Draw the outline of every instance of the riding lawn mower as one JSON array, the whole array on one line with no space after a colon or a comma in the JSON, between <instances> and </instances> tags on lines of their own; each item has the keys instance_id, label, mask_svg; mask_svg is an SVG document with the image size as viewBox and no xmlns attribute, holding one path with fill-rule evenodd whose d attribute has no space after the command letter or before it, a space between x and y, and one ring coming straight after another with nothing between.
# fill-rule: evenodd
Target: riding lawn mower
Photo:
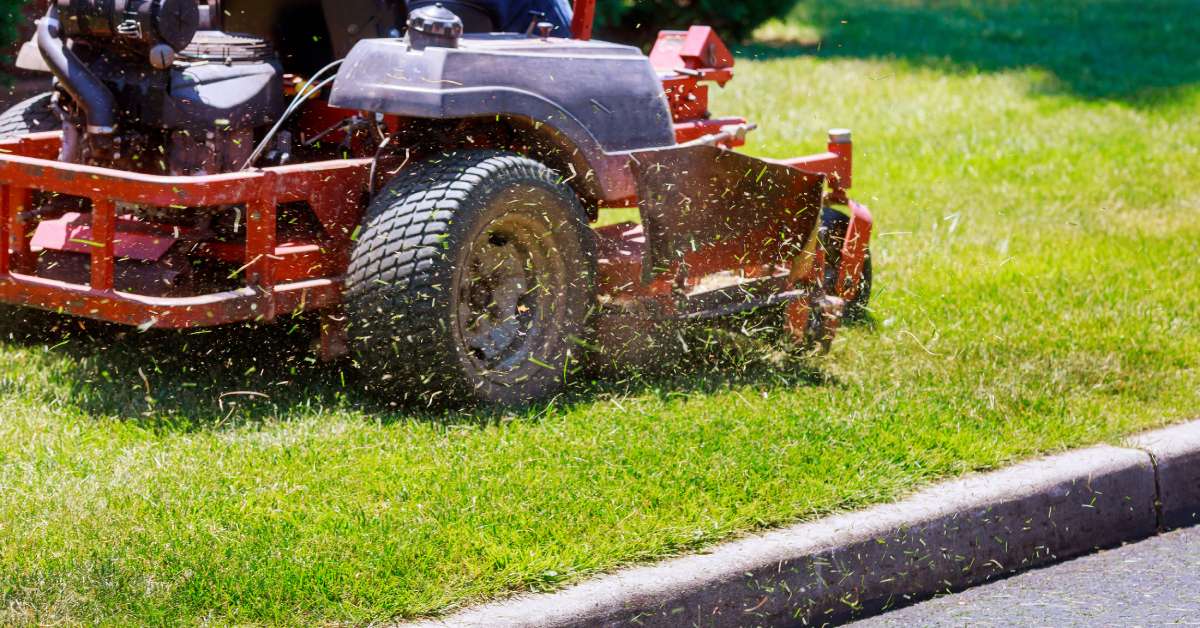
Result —
<instances>
[{"instance_id":1,"label":"riding lawn mower","mask_svg":"<svg viewBox=\"0 0 1200 628\"><path fill-rule=\"evenodd\" d=\"M51 0L18 64L53 74L53 89L0 115L0 302L150 329L216 326L310 312L319 315L322 358L352 357L369 381L388 392L435 391L455 400L502 404L523 403L553 395L580 359L620 360L652 347L653 330L673 322L705 320L763 308L782 309L789 333L807 346L826 350L842 318L862 313L869 296L871 214L851 198L851 132L831 130L826 152L792 159L760 159L736 151L754 125L741 118L715 118L708 109L709 88L732 80L734 57L714 32L704 26L660 33L652 51L591 39L595 0L576 0L570 34L532 17L525 32L464 32L463 18L439 4L409 10L387 1L130 0ZM637 207L640 221L595 227L602 210Z\"/></svg>"}]
</instances>

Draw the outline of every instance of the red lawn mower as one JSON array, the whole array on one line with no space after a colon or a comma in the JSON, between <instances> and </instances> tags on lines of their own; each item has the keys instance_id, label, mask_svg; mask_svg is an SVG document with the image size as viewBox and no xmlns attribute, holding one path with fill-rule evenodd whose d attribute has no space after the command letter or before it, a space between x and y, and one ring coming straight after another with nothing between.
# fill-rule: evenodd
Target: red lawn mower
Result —
<instances>
[{"instance_id":1,"label":"red lawn mower","mask_svg":"<svg viewBox=\"0 0 1200 628\"><path fill-rule=\"evenodd\" d=\"M735 59L706 26L661 33L649 57L633 47L591 40L594 0L577 0L569 38L534 19L525 33L465 33L460 17L440 5L413 10L380 1L132 0L53 0L18 63L54 74L54 87L0 117L0 301L145 328L186 328L271 320L293 312L319 312L323 357L353 356L372 382L393 390L436 390L454 399L509 404L555 394L587 345L616 358L643 345L637 333L661 322L707 319L770 306L785 308L788 329L802 342L826 348L842 318L862 311L869 295L871 214L848 197L852 164L850 131L831 130L826 153L785 160L758 159L735 151L753 125L741 118L714 118L708 111L708 87L730 81ZM602 208L638 207L641 222L592 228Z\"/></svg>"}]
</instances>

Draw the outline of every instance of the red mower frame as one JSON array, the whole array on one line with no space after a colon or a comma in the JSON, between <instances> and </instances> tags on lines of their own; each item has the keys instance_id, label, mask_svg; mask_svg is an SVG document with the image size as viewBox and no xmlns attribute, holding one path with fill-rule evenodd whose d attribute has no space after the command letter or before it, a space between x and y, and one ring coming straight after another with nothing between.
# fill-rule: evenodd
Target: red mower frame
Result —
<instances>
[{"instance_id":1,"label":"red mower frame","mask_svg":"<svg viewBox=\"0 0 1200 628\"><path fill-rule=\"evenodd\" d=\"M334 315L342 298L342 281L355 231L368 201L373 159L343 159L255 169L237 173L188 177L155 176L56 161L62 134L56 132L34 134L0 143L0 301L144 328L190 328L249 321L270 322L281 314L308 311L323 312L321 353L330 359L345 352L344 332ZM181 297L155 297L114 290L116 260L139 246L154 247L156 239L181 237L168 226L130 220L118 211L123 202L156 207L245 205L245 244L198 243L189 254L238 265L241 288ZM720 136L721 130L746 122L739 118L713 119L707 116L708 83L723 85L732 78L733 56L706 26L662 33L650 59L662 76L680 144L713 137L713 142L731 149L744 142L738 135ZM852 148L849 131L833 131L825 153L772 162L825 178L825 202L849 207L850 223L841 255L835 297L852 300L859 284L872 226L871 212L846 196L852 181ZM32 204L36 192L57 193L91 199L91 218L69 224L70 246L90 256L88 283L73 283L36 276L37 256L30 242L41 217ZM599 293L617 299L662 298L674 288L667 282L644 284L628 280L641 274L637 253L600 264ZM307 239L281 240L276 219L279 204L306 200L324 231ZM735 256L711 250L701 259L687 261L700 275L704 271L742 271L748 276L763 272L761 265L746 265ZM579 39L591 38L595 0L576 0L572 34ZM791 285L812 280L823 264L818 250L813 259L786 271ZM319 117L329 109L322 101L312 100L309 114ZM797 308L794 315L807 317L808 308Z\"/></svg>"}]
</instances>

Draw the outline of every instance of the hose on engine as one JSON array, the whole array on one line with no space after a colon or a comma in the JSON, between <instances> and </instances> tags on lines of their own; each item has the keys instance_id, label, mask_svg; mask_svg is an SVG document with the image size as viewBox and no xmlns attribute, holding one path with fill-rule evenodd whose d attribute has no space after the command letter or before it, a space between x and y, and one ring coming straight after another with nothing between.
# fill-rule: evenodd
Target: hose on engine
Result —
<instances>
[{"instance_id":1,"label":"hose on engine","mask_svg":"<svg viewBox=\"0 0 1200 628\"><path fill-rule=\"evenodd\" d=\"M114 131L116 120L116 104L112 93L84 64L67 45L61 35L62 31L57 5L52 2L45 17L38 21L37 36L37 46L50 70L83 111L88 133L99 135L111 135Z\"/></svg>"}]
</instances>

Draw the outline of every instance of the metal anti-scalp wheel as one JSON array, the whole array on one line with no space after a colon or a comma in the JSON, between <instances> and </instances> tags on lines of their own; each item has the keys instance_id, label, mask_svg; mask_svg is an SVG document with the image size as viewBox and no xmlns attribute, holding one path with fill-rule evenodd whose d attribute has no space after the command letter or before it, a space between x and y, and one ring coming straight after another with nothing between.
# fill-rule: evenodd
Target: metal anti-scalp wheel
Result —
<instances>
[{"instance_id":1,"label":"metal anti-scalp wheel","mask_svg":"<svg viewBox=\"0 0 1200 628\"><path fill-rule=\"evenodd\" d=\"M352 254L346 282L346 301L352 345L357 359L372 381L400 396L417 399L441 395L457 401L473 399L489 403L516 404L543 398L560 390L579 352L578 345L594 297L595 251L592 233L577 197L554 172L538 162L514 154L495 151L461 151L427 160L404 171L372 202Z\"/></svg>"}]
</instances>

